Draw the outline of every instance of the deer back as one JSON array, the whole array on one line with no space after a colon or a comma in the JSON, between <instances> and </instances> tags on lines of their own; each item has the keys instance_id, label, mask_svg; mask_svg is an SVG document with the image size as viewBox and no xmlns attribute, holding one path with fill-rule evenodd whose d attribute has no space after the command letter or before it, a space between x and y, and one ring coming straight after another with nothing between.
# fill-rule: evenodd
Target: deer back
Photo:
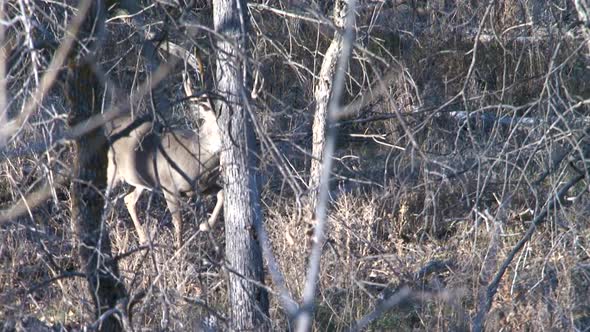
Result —
<instances>
[{"instance_id":1,"label":"deer back","mask_svg":"<svg viewBox=\"0 0 590 332\"><path fill-rule=\"evenodd\" d=\"M157 188L174 193L194 191L203 191L212 185L218 174L220 140L216 130L201 128L198 133L190 130L173 130L160 134L153 131L153 124L149 122L142 123L130 130L128 126L135 124L130 119L119 120L119 128L115 129L112 135L121 135L113 141L109 150L109 168L114 167L114 182L124 181L133 186L143 187L148 189ZM108 172L113 174L113 169ZM124 131L124 135L119 134Z\"/></svg>"}]
</instances>

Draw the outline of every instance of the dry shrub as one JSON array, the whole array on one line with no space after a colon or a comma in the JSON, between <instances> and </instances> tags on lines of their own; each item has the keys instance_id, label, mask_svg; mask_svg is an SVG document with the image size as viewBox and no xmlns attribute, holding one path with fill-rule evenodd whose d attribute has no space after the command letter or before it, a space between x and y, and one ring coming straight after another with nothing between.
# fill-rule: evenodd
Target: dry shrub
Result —
<instances>
[{"instance_id":1,"label":"dry shrub","mask_svg":"<svg viewBox=\"0 0 590 332\"><path fill-rule=\"evenodd\" d=\"M469 81L465 81L472 59L473 40L466 37L482 17L487 2L467 1L427 1L413 7L407 2L389 2L382 12L374 12L375 7L359 12L358 47L355 53L347 83L347 102L358 98L395 59L404 66L404 72L385 83L388 91L368 104L359 117L391 115L389 120L344 125L336 162L327 240L323 248L315 330L343 330L374 308L385 297L406 284L413 290L413 299L389 311L371 325L370 330L466 330L494 273L545 203L573 172L566 162L552 166L584 134L580 119L588 115L589 75L586 58L575 53L580 44L574 39L558 38L531 44L518 37L534 37L535 28L513 29L506 35L480 42ZM314 77L333 32L328 27L253 10L256 21L252 63L267 83L254 104L264 138L272 140L294 178L284 180L265 140L261 160L263 210L272 248L294 298L301 298L312 240L290 180L305 188L307 155ZM202 220L213 202L207 198L185 205L187 246L180 252L173 251L170 217L160 196L145 197L140 202L141 219L153 235L153 250L137 250L136 233L121 201L111 207L106 221L125 286L131 295L143 294L133 308L134 326L147 329L198 330L206 322L223 330L222 315L227 311L225 277L222 267L224 242L221 220L211 235L197 233L197 220ZM562 204L562 211L552 213L511 265L501 283L486 325L487 330L583 330L590 325L588 246L590 217L586 188L580 184ZM69 217L67 183L46 203L33 211L34 220L25 217L0 229L0 320L29 316L75 328L93 320L84 279L77 277L63 278L26 293L37 284L78 269ZM4 161L0 175L0 205L6 207L55 172L68 172L69 153L65 150L17 157ZM126 24L109 23L109 54L102 60L110 79L119 84L117 96L124 99L146 77L137 47L129 47L137 38ZM54 89L9 149L24 149L63 130L66 111L59 89ZM500 1L484 25L485 33L503 31L532 16L531 1ZM555 18L532 21L538 28L567 25L568 2L554 0L547 10ZM31 90L25 74L31 59L26 56L13 70L9 88ZM271 296L271 316L275 330L282 330L289 325L275 296ZM180 97L180 68L162 85L171 101ZM209 74L215 70L209 43L199 39ZM149 11L149 19L178 15L182 10ZM175 104L169 118L185 118L187 110ZM437 108L466 87L463 97L441 109ZM209 6L198 0L199 15L210 17ZM521 116L540 121L528 126L518 121ZM16 47L15 30L10 30L9 47ZM15 99L11 113L22 107L22 97ZM182 31L172 30L170 38L183 40ZM149 108L149 99L134 106L134 110ZM459 118L454 112L470 112L472 118ZM503 115L513 121L498 125ZM58 31L60 18L49 28Z\"/></svg>"}]
</instances>

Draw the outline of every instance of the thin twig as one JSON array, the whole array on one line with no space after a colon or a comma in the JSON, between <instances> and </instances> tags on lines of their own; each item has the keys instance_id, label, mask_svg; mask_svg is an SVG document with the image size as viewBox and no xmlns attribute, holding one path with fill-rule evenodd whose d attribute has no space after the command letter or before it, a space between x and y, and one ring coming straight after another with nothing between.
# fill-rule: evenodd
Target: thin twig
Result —
<instances>
[{"instance_id":1,"label":"thin twig","mask_svg":"<svg viewBox=\"0 0 590 332\"><path fill-rule=\"evenodd\" d=\"M35 92L26 102L22 112L14 119L0 128L0 149L6 144L23 125L35 109L43 100L48 90L50 89L58 75L76 39L78 32L93 2L92 0L87 0L80 3L77 14L72 21L66 32L65 40L60 45L46 71L42 78L39 86Z\"/></svg>"},{"instance_id":2,"label":"thin twig","mask_svg":"<svg viewBox=\"0 0 590 332\"><path fill-rule=\"evenodd\" d=\"M483 331L486 315L490 309L495 295L502 278L515 256L531 238L538 226L544 222L550 211L560 209L561 206L558 202L562 200L565 194L575 185L585 177L582 173L573 178L560 189L551 199L548 203L546 208L533 220L531 225L525 234L509 253L491 282L488 286L486 292L486 298L484 303L472 321L473 331Z\"/></svg>"},{"instance_id":3,"label":"thin twig","mask_svg":"<svg viewBox=\"0 0 590 332\"><path fill-rule=\"evenodd\" d=\"M336 129L331 124L336 120L336 116L341 109L340 102L343 93L346 70L354 41L354 29L356 0L346 0L347 10L345 21L345 30L343 38L343 46L335 75L332 95L328 107L328 112L326 122L328 128L326 135L319 190L319 197L315 215L317 222L314 232L314 243L312 247L303 295L303 300L302 309L296 321L296 331L301 332L309 331L311 327L313 310L313 306L320 269L321 254L325 235L324 230L326 225L327 215L327 210L329 199L329 181L330 177L336 138Z\"/></svg>"},{"instance_id":4,"label":"thin twig","mask_svg":"<svg viewBox=\"0 0 590 332\"><path fill-rule=\"evenodd\" d=\"M348 331L358 331L362 330L368 326L369 324L383 315L383 313L398 305L408 298L412 293L409 287L405 286L378 304L373 311L366 315L362 318L351 325Z\"/></svg>"}]
</instances>

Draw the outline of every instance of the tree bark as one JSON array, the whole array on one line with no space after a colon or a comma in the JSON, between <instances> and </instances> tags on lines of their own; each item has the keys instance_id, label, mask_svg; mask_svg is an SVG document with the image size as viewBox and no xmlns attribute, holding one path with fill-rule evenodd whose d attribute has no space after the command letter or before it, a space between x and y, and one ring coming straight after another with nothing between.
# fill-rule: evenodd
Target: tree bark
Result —
<instances>
[{"instance_id":1,"label":"tree bark","mask_svg":"<svg viewBox=\"0 0 590 332\"><path fill-rule=\"evenodd\" d=\"M343 50L344 36L340 31L335 31L333 39L325 54L315 88L314 94L316 106L312 127L312 157L310 171L308 202L308 212L313 219L318 200L319 187L322 171L322 165L326 142L326 128L328 112L328 108L332 95L332 87L339 57ZM336 0L334 6L334 25L340 29L344 29L346 13L344 0Z\"/></svg>"},{"instance_id":2,"label":"tree bark","mask_svg":"<svg viewBox=\"0 0 590 332\"><path fill-rule=\"evenodd\" d=\"M95 315L97 319L107 310L116 306L118 302L126 296L125 289L119 278L118 266L112 258L108 232L102 220L104 201L103 191L106 187L107 143L102 127L89 132L74 142L74 163L73 167L74 177L71 187L72 204L71 209L71 220L78 247L80 265L86 276L89 290L95 306ZM103 90L87 55L79 55L71 53L68 66L66 84L66 94L70 109L68 124L73 126L84 121L93 115L100 114ZM91 35L97 26L99 31L104 25L105 10L102 1L95 1L79 32L79 41ZM119 318L111 314L99 324L101 331L121 331L123 327Z\"/></svg>"},{"instance_id":3,"label":"tree bark","mask_svg":"<svg viewBox=\"0 0 590 332\"><path fill-rule=\"evenodd\" d=\"M223 175L225 196L224 207L226 250L226 260L230 269L229 280L230 326L232 330L264 330L265 318L268 314L268 301L266 291L252 282L264 283L261 249L254 230L254 224L262 222L254 158L256 146L251 120L244 106L246 95L243 84L245 63L243 56L246 52L246 25L248 21L245 0L215 0L214 5L214 23L216 32L224 36L217 41L218 53L216 75L219 93L222 99L218 105L220 113L219 123L222 133L222 150L220 158Z\"/></svg>"}]
</instances>

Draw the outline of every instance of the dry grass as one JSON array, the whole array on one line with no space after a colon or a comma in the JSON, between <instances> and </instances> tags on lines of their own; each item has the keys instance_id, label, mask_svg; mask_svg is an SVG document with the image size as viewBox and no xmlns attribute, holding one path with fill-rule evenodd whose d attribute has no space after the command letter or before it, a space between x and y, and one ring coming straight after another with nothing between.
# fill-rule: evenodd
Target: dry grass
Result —
<instances>
[{"instance_id":1,"label":"dry grass","mask_svg":"<svg viewBox=\"0 0 590 332\"><path fill-rule=\"evenodd\" d=\"M384 9L374 21L369 11L361 11L358 42L370 53L357 49L347 84L348 101L359 97L393 58L404 65L405 73L387 82L388 92L374 99L358 116L366 121L345 123L340 129L329 215L328 239L324 246L314 328L318 331L342 331L371 311L380 301L407 285L412 296L370 324L369 330L415 330L456 331L469 330L487 286L507 255L556 191L576 172L572 167L589 168L577 159L587 148L587 141L582 141L589 111L587 104L573 106L590 97L588 56L579 50L580 39L565 37L565 31L551 31L556 37L540 43L522 43L513 38L534 36L530 30L518 30L480 45L471 76L465 85L474 40L464 37L462 26L476 26L485 8L466 1L446 11L424 15L408 6ZM253 61L267 82L256 106L262 127L285 159L280 166L263 143L260 161L263 210L272 247L290 292L299 300L304 286L310 246L309 223L289 182L305 187L307 176L310 125L314 78L329 38L329 30L308 22L294 23L263 11L254 13L258 33L252 47ZM206 324L223 330L227 312L222 221L211 234L198 233L198 224L212 208L212 198L190 199L184 208L186 247L174 251L171 219L160 196L145 195L138 210L153 238L152 249L138 251L136 233L120 199L110 206L106 219L122 279L130 296L140 296L133 309L133 325L146 330L197 330ZM559 211L553 211L511 263L500 284L485 326L486 330L587 330L590 326L590 253L590 206L587 179L570 190ZM48 201L20 219L0 227L0 327L32 318L74 329L94 321L84 279L74 274L79 271L69 218L69 198L66 184L57 187ZM57 151L12 155L0 164L0 206L5 207L59 173L69 172L68 148ZM123 85L116 93L123 97L145 77L136 49L129 50L127 25L112 25L113 50L103 62L114 82ZM24 149L62 131L67 112L58 88L54 90L8 150ZM270 318L276 331L290 328L275 294L271 294ZM485 31L503 30L511 22L496 15L509 9L496 7ZM178 98L179 76L171 75L165 91L172 101ZM9 88L31 89L23 72L17 71ZM560 25L569 22L553 6L547 10ZM117 64L112 55L128 50L126 61ZM438 109L465 87L463 97ZM186 110L175 104L173 118L182 117ZM294 177L286 180L277 169L288 168ZM553 21L545 17L535 27L548 28ZM470 111L468 121L452 112ZM527 13L513 11L512 21ZM20 70L31 64L25 55ZM171 38L181 38L181 31L174 30ZM385 120L369 120L378 116L390 116ZM268 277L266 283L273 291L275 286ZM199 15L209 15L207 4ZM567 160L554 165L564 153ZM149 107L149 100L135 107ZM22 102L18 97L11 112ZM155 18L165 14L149 11Z\"/></svg>"}]
</instances>

